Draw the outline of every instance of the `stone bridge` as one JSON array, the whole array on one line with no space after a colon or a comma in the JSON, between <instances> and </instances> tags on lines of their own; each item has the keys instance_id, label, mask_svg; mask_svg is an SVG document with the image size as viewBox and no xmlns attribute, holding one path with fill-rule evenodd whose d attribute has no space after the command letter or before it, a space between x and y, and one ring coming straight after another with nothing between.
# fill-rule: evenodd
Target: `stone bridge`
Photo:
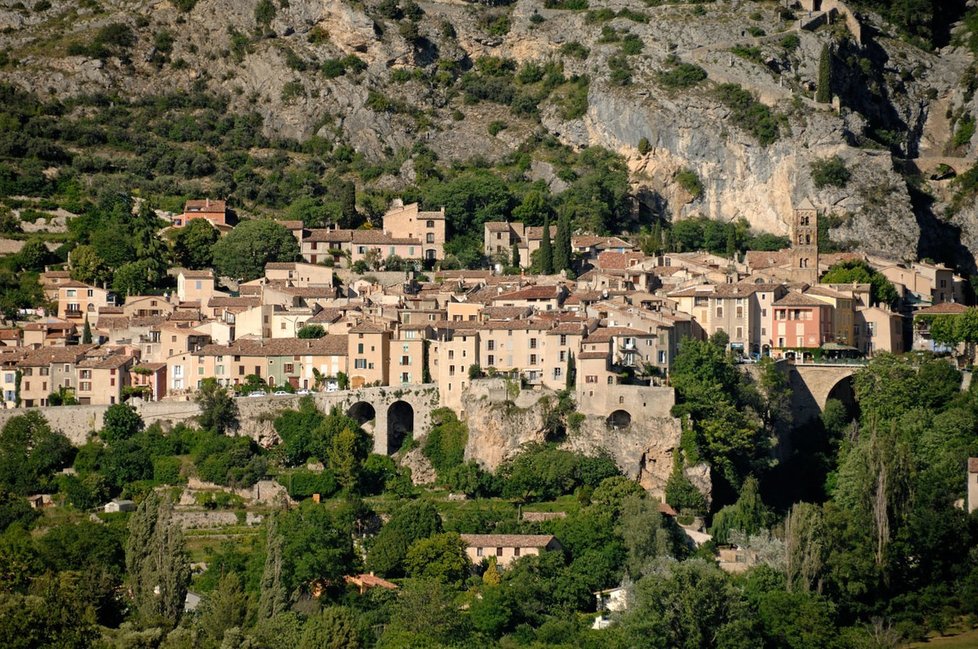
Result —
<instances>
[{"instance_id":1,"label":"stone bridge","mask_svg":"<svg viewBox=\"0 0 978 649\"><path fill-rule=\"evenodd\" d=\"M864 366L861 364L821 363L809 363L805 364L787 364L789 383L792 393L792 408L795 422L800 424L819 416L830 398L838 399L851 407L855 402L851 377Z\"/></svg>"},{"instance_id":2,"label":"stone bridge","mask_svg":"<svg viewBox=\"0 0 978 649\"><path fill-rule=\"evenodd\" d=\"M320 410L328 413L334 406L355 419L369 432L373 434L375 453L388 455L397 451L408 436L423 438L430 428L431 411L438 407L438 391L434 384L397 387L383 386L344 391L315 393L311 396ZM240 433L264 442L274 437L272 423L278 411L297 407L300 397L295 395L270 397L244 397L236 399L240 414ZM73 406L34 408L44 414L53 428L61 431L76 445L84 444L90 435L102 427L104 414L109 406ZM190 401L143 402L137 399L132 404L147 424L188 422L200 413L197 405ZM25 413L28 409L0 410L0 427L13 417Z\"/></svg>"},{"instance_id":3,"label":"stone bridge","mask_svg":"<svg viewBox=\"0 0 978 649\"><path fill-rule=\"evenodd\" d=\"M902 159L894 158L894 165L909 173L918 173L922 175L935 176L942 172L944 168L950 168L955 174L960 175L972 168L977 162L972 158L945 156L931 156L908 159Z\"/></svg>"}]
</instances>

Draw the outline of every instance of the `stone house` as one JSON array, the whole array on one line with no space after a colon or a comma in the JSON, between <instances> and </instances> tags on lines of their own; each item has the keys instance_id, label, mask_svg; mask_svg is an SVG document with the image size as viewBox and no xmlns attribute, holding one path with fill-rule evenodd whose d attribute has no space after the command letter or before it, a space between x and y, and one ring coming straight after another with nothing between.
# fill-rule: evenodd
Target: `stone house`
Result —
<instances>
[{"instance_id":1,"label":"stone house","mask_svg":"<svg viewBox=\"0 0 978 649\"><path fill-rule=\"evenodd\" d=\"M497 566L503 569L520 557L538 555L542 552L559 549L562 547L558 540L552 535L487 534L462 534L461 537L466 546L466 553L472 563L477 564L491 556L495 557Z\"/></svg>"},{"instance_id":2,"label":"stone house","mask_svg":"<svg viewBox=\"0 0 978 649\"><path fill-rule=\"evenodd\" d=\"M444 206L438 211L420 211L418 203L412 203L405 206L401 200L395 200L389 210L383 217L383 230L393 238L403 240L413 240L421 242L420 258L427 262L444 259L444 245L446 241L446 223Z\"/></svg>"},{"instance_id":3,"label":"stone house","mask_svg":"<svg viewBox=\"0 0 978 649\"><path fill-rule=\"evenodd\" d=\"M100 307L115 306L115 295L106 289L101 288L74 281L70 281L59 284L58 289L58 316L70 322L75 322L80 328L86 317L92 327L96 326L98 321Z\"/></svg>"}]
</instances>

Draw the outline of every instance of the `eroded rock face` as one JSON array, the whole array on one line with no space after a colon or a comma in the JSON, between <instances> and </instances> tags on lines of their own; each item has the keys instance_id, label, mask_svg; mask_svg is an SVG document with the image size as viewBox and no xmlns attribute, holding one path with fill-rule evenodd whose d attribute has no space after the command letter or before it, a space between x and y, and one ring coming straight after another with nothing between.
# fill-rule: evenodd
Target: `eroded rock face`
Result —
<instances>
[{"instance_id":1,"label":"eroded rock face","mask_svg":"<svg viewBox=\"0 0 978 649\"><path fill-rule=\"evenodd\" d=\"M680 441L680 422L670 417L652 418L617 429L609 427L604 417L587 416L578 430L569 432L560 447L584 454L595 454L602 451L608 452L622 471L630 478L635 479L655 497L663 498L665 485L673 466L673 454ZM495 470L505 461L518 453L525 443L545 441L544 421L549 401L556 396L549 391L523 391L514 399L478 389L467 392L465 418L469 433L465 454L466 460L475 460L488 470Z\"/></svg>"},{"instance_id":2,"label":"eroded rock face","mask_svg":"<svg viewBox=\"0 0 978 649\"><path fill-rule=\"evenodd\" d=\"M397 459L400 466L410 469L412 482L416 485L429 485L436 481L436 472L430 461L423 454L420 448L414 448Z\"/></svg>"},{"instance_id":3,"label":"eroded rock face","mask_svg":"<svg viewBox=\"0 0 978 649\"><path fill-rule=\"evenodd\" d=\"M954 254L967 263L978 249L978 208L972 200L948 218L941 186L927 186L937 201L912 200L886 149L867 140L867 135L884 130L906 136L896 152L906 158L951 156L968 161L973 144L953 141L957 123L963 115L978 115L978 102L965 84L974 56L962 47L926 52L887 36L888 28L875 29L872 45L863 48L844 40L836 45L832 90L838 94L840 110L812 102L820 52L833 30L797 31L794 23L780 20L773 5L717 3L703 5L699 16L689 4L640 7L648 23L616 18L605 24L587 23L586 13L546 9L539 0L519 0L508 8L481 8L456 0L424 2L413 44L401 32L403 22L383 17L375 1L299 0L276 4L276 16L265 29L255 25L253 0L200 0L186 15L164 0L101 0L99 14L70 0L52 0L52 8L42 12L0 7L0 46L16 64L0 68L0 79L53 97L102 92L136 97L174 92L220 92L230 98L230 110L261 114L267 135L303 139L316 135L334 144L350 146L376 163L421 142L446 163L478 155L492 162L515 151L541 128L572 147L603 146L625 155L637 194L650 197L646 208L671 220L697 215L727 220L746 219L754 228L781 234L787 232L786 216L804 198L841 219L831 238L857 243L868 251L908 258L956 246ZM574 120L563 119L553 98L540 105L541 120L513 115L509 108L489 102L467 105L455 87L432 82L441 61L464 70L485 56L512 58L518 65L559 61L566 76L587 75L591 80L586 114ZM780 139L766 147L732 121L731 112L716 96L715 87L724 83L737 83L783 116ZM138 36L126 60L66 56L67 44L84 40L112 21L129 25ZM634 82L626 88L609 84L609 58L620 53L619 43L601 41L605 26L634 33L642 42L642 53L629 57ZM814 188L810 177L812 161L837 154L847 161L854 178L845 188ZM691 88L671 91L658 80L671 55L704 68L709 79ZM366 63L366 70L330 78L321 71L322 63L352 55ZM702 197L692 196L673 179L677 169L695 170L703 185ZM164 31L174 36L173 48L162 68L151 61L156 36ZM511 27L505 35L488 34L482 20L488 11L508 13ZM396 192L413 181L413 165L404 164L401 173L383 178L383 188ZM408 105L408 111L371 107L371 94ZM575 41L591 51L583 60L563 54L560 47ZM637 10L633 1L602 0L594 8ZM562 187L537 163L527 175ZM735 45L759 48L754 60L731 53ZM422 78L392 79L393 70L422 71ZM492 137L486 130L491 121L506 121L508 128ZM755 39L744 26L761 26L768 34ZM640 155L636 147L644 137L651 149ZM795 47L781 45L786 36L798 36Z\"/></svg>"}]
</instances>

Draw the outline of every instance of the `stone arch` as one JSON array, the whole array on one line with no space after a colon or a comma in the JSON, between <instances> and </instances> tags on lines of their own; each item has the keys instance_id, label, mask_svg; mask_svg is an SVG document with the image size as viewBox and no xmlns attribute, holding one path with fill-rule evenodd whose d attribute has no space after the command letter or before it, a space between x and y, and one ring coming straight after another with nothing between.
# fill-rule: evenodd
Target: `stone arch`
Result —
<instances>
[{"instance_id":1,"label":"stone arch","mask_svg":"<svg viewBox=\"0 0 978 649\"><path fill-rule=\"evenodd\" d=\"M413 406L406 401L398 400L389 406L387 412L387 454L394 454L402 445L407 436L413 434L415 414Z\"/></svg>"},{"instance_id":2,"label":"stone arch","mask_svg":"<svg viewBox=\"0 0 978 649\"><path fill-rule=\"evenodd\" d=\"M628 411L621 409L617 409L610 414L606 420L606 427L617 430L627 428L631 423L632 417Z\"/></svg>"},{"instance_id":3,"label":"stone arch","mask_svg":"<svg viewBox=\"0 0 978 649\"><path fill-rule=\"evenodd\" d=\"M347 411L347 415L358 422L362 426L376 419L376 410L372 404L366 401L359 401L351 406Z\"/></svg>"},{"instance_id":4,"label":"stone arch","mask_svg":"<svg viewBox=\"0 0 978 649\"><path fill-rule=\"evenodd\" d=\"M835 399L839 401L846 407L847 411L850 415L855 415L856 409L856 404L853 380L853 375L841 377L827 392L824 402L821 405L822 411L829 399Z\"/></svg>"}]
</instances>

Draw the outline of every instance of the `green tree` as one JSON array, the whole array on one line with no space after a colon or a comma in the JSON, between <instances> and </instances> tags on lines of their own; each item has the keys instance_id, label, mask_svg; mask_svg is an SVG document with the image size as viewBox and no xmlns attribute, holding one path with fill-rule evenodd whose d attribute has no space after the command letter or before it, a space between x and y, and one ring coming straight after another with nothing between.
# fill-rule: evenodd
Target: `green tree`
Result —
<instances>
[{"instance_id":1,"label":"green tree","mask_svg":"<svg viewBox=\"0 0 978 649\"><path fill-rule=\"evenodd\" d=\"M267 28L276 15L276 10L274 4L269 0L259 0L255 6L254 13L255 22L260 27Z\"/></svg>"},{"instance_id":2,"label":"green tree","mask_svg":"<svg viewBox=\"0 0 978 649\"><path fill-rule=\"evenodd\" d=\"M254 219L243 222L212 246L213 262L220 275L243 280L250 280L260 277L264 274L265 265L270 262L293 262L299 255L299 248L295 238L287 229L275 221L264 219Z\"/></svg>"},{"instance_id":3,"label":"green tree","mask_svg":"<svg viewBox=\"0 0 978 649\"><path fill-rule=\"evenodd\" d=\"M238 423L238 409L237 404L224 387L220 386L215 378L209 377L203 380L195 396L195 401L200 408L199 423L203 428L222 434L237 427Z\"/></svg>"},{"instance_id":4,"label":"green tree","mask_svg":"<svg viewBox=\"0 0 978 649\"><path fill-rule=\"evenodd\" d=\"M439 408L432 412L431 417L432 425L422 447L422 452L430 461L440 476L444 476L448 471L464 462L464 453L468 438L468 430L466 425L460 421L454 412L447 408Z\"/></svg>"},{"instance_id":5,"label":"green tree","mask_svg":"<svg viewBox=\"0 0 978 649\"><path fill-rule=\"evenodd\" d=\"M282 564L280 580L285 592L294 600L299 593L306 592L316 582L334 583L353 570L355 557L352 543L351 528L326 509L311 501L304 501L298 508L281 515L278 525L282 541Z\"/></svg>"},{"instance_id":6,"label":"green tree","mask_svg":"<svg viewBox=\"0 0 978 649\"><path fill-rule=\"evenodd\" d=\"M821 50L819 59L818 78L816 92L816 101L820 103L830 103L832 98L831 81L831 55L828 44L824 44Z\"/></svg>"},{"instance_id":7,"label":"green tree","mask_svg":"<svg viewBox=\"0 0 978 649\"><path fill-rule=\"evenodd\" d=\"M837 155L813 161L811 165L812 178L815 187L820 189L827 186L844 187L848 184L851 174L842 158Z\"/></svg>"},{"instance_id":8,"label":"green tree","mask_svg":"<svg viewBox=\"0 0 978 649\"><path fill-rule=\"evenodd\" d=\"M302 339L318 339L325 336L326 332L322 325L316 324L308 324L302 326L297 333L297 338Z\"/></svg>"},{"instance_id":9,"label":"green tree","mask_svg":"<svg viewBox=\"0 0 978 649\"><path fill-rule=\"evenodd\" d=\"M212 248L220 238L220 232L206 219L193 219L183 227L170 231L174 261L184 268L197 270L211 267L213 263Z\"/></svg>"},{"instance_id":10,"label":"green tree","mask_svg":"<svg viewBox=\"0 0 978 649\"><path fill-rule=\"evenodd\" d=\"M710 531L717 543L724 544L729 541L730 532L736 530L747 535L753 535L769 526L773 516L761 499L760 487L756 478L750 476L744 482L739 498L734 504L725 506L715 514Z\"/></svg>"},{"instance_id":11,"label":"green tree","mask_svg":"<svg viewBox=\"0 0 978 649\"><path fill-rule=\"evenodd\" d=\"M338 606L332 606L324 609L306 621L298 649L359 649L363 646L359 637L357 620L353 612L349 608Z\"/></svg>"},{"instance_id":12,"label":"green tree","mask_svg":"<svg viewBox=\"0 0 978 649\"><path fill-rule=\"evenodd\" d=\"M22 270L35 271L43 271L45 266L53 257L42 240L38 239L30 239L17 254L18 265Z\"/></svg>"},{"instance_id":13,"label":"green tree","mask_svg":"<svg viewBox=\"0 0 978 649\"><path fill-rule=\"evenodd\" d=\"M206 599L198 624L205 635L215 644L220 643L229 628L243 626L248 607L248 598L242 587L241 580L235 572L229 572L221 578L216 589Z\"/></svg>"},{"instance_id":14,"label":"green tree","mask_svg":"<svg viewBox=\"0 0 978 649\"><path fill-rule=\"evenodd\" d=\"M539 257L538 264L540 273L546 275L552 274L554 270L553 253L550 230L550 220L548 215L544 220L542 238L541 244L539 250Z\"/></svg>"},{"instance_id":15,"label":"green tree","mask_svg":"<svg viewBox=\"0 0 978 649\"><path fill-rule=\"evenodd\" d=\"M0 432L0 486L22 495L46 491L55 472L67 466L73 457L74 451L68 439L60 432L52 430L44 416L39 411L32 411L9 419Z\"/></svg>"},{"instance_id":16,"label":"green tree","mask_svg":"<svg viewBox=\"0 0 978 649\"><path fill-rule=\"evenodd\" d=\"M105 443L110 445L119 441L131 438L144 430L145 426L142 418L136 410L128 404L114 404L108 408L103 416L103 426L100 436Z\"/></svg>"},{"instance_id":17,"label":"green tree","mask_svg":"<svg viewBox=\"0 0 978 649\"><path fill-rule=\"evenodd\" d=\"M344 489L354 491L358 488L363 461L366 459L365 445L358 438L358 428L346 427L332 437L327 455L328 465L335 476L337 481Z\"/></svg>"},{"instance_id":18,"label":"green tree","mask_svg":"<svg viewBox=\"0 0 978 649\"><path fill-rule=\"evenodd\" d=\"M415 647L430 646L437 647L460 643L466 638L468 629L466 621L455 599L455 592L448 586L434 580L412 580L400 590L391 612L391 620L382 638L381 646L390 647Z\"/></svg>"},{"instance_id":19,"label":"green tree","mask_svg":"<svg viewBox=\"0 0 978 649\"><path fill-rule=\"evenodd\" d=\"M82 340L82 344L91 344L93 339L91 326L86 312L83 329Z\"/></svg>"},{"instance_id":20,"label":"green tree","mask_svg":"<svg viewBox=\"0 0 978 649\"><path fill-rule=\"evenodd\" d=\"M72 279L85 283L95 285L100 285L111 279L111 271L107 264L99 255L91 245L79 245L69 255L69 268Z\"/></svg>"},{"instance_id":21,"label":"green tree","mask_svg":"<svg viewBox=\"0 0 978 649\"><path fill-rule=\"evenodd\" d=\"M367 557L367 567L384 575L395 576L403 574L403 564L410 546L417 540L429 537L442 531L441 520L435 508L428 501L409 501L400 506L393 514L390 521L382 528L375 538Z\"/></svg>"},{"instance_id":22,"label":"green tree","mask_svg":"<svg viewBox=\"0 0 978 649\"><path fill-rule=\"evenodd\" d=\"M140 619L146 626L164 625L174 627L183 613L184 602L190 579L190 570L182 532L179 525L173 518L173 504L170 496L152 490L129 520L129 537L126 545L125 562L133 604Z\"/></svg>"},{"instance_id":23,"label":"green tree","mask_svg":"<svg viewBox=\"0 0 978 649\"><path fill-rule=\"evenodd\" d=\"M265 561L261 580L258 607L257 613L259 620L271 619L286 612L289 605L289 594L286 589L283 579L283 540L278 529L278 514L273 514L268 517L266 524L266 548Z\"/></svg>"},{"instance_id":24,"label":"green tree","mask_svg":"<svg viewBox=\"0 0 978 649\"><path fill-rule=\"evenodd\" d=\"M470 562L466 553L466 545L457 533L450 532L435 535L415 541L408 549L404 563L407 574L413 578L435 579L445 583L459 585L469 574Z\"/></svg>"},{"instance_id":25,"label":"green tree","mask_svg":"<svg viewBox=\"0 0 978 649\"><path fill-rule=\"evenodd\" d=\"M570 270L572 259L572 228L568 212L566 210L561 212L558 218L556 235L553 252L553 265L556 272Z\"/></svg>"},{"instance_id":26,"label":"green tree","mask_svg":"<svg viewBox=\"0 0 978 649\"><path fill-rule=\"evenodd\" d=\"M637 495L632 495L623 500L621 506L621 514L618 520L618 531L621 536L627 555L625 566L628 575L636 579L650 570L656 560L662 557L670 557L681 558L684 547L683 540L674 532L667 528L657 502Z\"/></svg>"}]
</instances>

